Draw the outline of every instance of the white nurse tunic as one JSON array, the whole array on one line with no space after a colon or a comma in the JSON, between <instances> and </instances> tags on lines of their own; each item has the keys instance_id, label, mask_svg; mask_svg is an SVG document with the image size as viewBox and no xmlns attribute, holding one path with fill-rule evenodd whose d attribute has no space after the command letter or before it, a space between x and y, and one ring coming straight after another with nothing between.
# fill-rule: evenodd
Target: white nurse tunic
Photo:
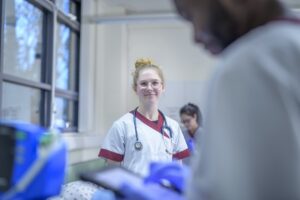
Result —
<instances>
[{"instance_id":1,"label":"white nurse tunic","mask_svg":"<svg viewBox=\"0 0 300 200\"><path fill-rule=\"evenodd\" d=\"M134 111L126 114L116 121L114 123L109 131L99 152L99 157L119 162L121 162L121 166L144 176L148 174L149 163L153 161L170 162L174 159L182 159L189 156L189 152L183 135L179 125L176 121L166 116L167 123L164 122L164 118L160 112L158 121L154 122L149 120L138 112L136 112L136 124L138 137L143 146L142 150L136 150L134 146L137 141L134 124ZM167 124L171 128L172 134L164 128L164 135L161 134L161 128Z\"/></svg>"}]
</instances>

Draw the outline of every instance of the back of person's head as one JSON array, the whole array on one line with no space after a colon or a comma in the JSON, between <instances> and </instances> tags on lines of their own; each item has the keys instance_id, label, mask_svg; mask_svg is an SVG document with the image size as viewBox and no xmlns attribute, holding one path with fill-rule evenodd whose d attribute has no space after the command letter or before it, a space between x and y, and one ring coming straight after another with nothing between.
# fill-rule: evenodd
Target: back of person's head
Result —
<instances>
[{"instance_id":1,"label":"back of person's head","mask_svg":"<svg viewBox=\"0 0 300 200\"><path fill-rule=\"evenodd\" d=\"M165 82L163 73L159 66L154 64L153 63L150 59L144 58L139 58L141 59L137 59L135 63L135 71L133 73L133 84L132 86L134 91L136 91L137 83L139 76L140 72L145 69L151 69L155 70L159 77L160 77L162 85L165 85Z\"/></svg>"},{"instance_id":2,"label":"back of person's head","mask_svg":"<svg viewBox=\"0 0 300 200\"><path fill-rule=\"evenodd\" d=\"M193 24L195 41L204 45L207 50L214 54L218 54L240 37L244 35L253 29L281 16L284 12L284 8L279 0L238 0L240 1L232 0L174 0L178 13Z\"/></svg>"},{"instance_id":3,"label":"back of person's head","mask_svg":"<svg viewBox=\"0 0 300 200\"><path fill-rule=\"evenodd\" d=\"M200 110L198 106L192 103L189 103L185 105L180 109L180 115L185 114L192 117L196 116L196 120L197 120L199 126L202 126L202 115Z\"/></svg>"}]
</instances>

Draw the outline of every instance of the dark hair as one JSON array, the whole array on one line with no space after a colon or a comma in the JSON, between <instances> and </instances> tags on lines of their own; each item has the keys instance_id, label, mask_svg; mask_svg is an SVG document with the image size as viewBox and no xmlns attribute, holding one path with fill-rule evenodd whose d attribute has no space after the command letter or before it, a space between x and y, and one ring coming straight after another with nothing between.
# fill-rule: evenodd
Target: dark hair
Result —
<instances>
[{"instance_id":1,"label":"dark hair","mask_svg":"<svg viewBox=\"0 0 300 200\"><path fill-rule=\"evenodd\" d=\"M196 115L196 119L197 121L199 126L202 126L202 115L200 110L198 106L192 103L189 103L185 105L180 109L180 115L185 114L189 116L195 117L193 116Z\"/></svg>"}]
</instances>

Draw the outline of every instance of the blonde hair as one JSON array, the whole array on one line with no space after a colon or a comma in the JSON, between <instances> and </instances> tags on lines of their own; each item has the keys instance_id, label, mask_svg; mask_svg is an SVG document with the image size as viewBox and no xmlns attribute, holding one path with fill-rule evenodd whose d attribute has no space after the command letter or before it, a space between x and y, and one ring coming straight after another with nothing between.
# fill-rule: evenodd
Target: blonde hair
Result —
<instances>
[{"instance_id":1,"label":"blonde hair","mask_svg":"<svg viewBox=\"0 0 300 200\"><path fill-rule=\"evenodd\" d=\"M134 91L136 91L137 83L137 82L139 75L140 71L144 69L154 69L156 71L160 78L162 82L162 85L164 85L165 81L164 82L164 77L162 71L159 66L153 64L153 63L150 59L146 58L139 58L141 59L137 59L135 63L135 71L133 73L133 84L132 86Z\"/></svg>"}]
</instances>

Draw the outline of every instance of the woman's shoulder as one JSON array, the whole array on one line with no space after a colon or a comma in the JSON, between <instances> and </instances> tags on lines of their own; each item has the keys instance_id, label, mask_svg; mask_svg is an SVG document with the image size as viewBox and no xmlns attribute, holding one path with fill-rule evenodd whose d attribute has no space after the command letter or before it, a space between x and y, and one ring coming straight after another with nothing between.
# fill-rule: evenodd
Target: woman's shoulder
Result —
<instances>
[{"instance_id":1,"label":"woman's shoulder","mask_svg":"<svg viewBox=\"0 0 300 200\"><path fill-rule=\"evenodd\" d=\"M132 127L133 125L133 115L131 113L127 113L125 114L118 119L113 122L109 130L109 132L116 133L125 133L128 129L128 127Z\"/></svg>"},{"instance_id":2,"label":"woman's shoulder","mask_svg":"<svg viewBox=\"0 0 300 200\"><path fill-rule=\"evenodd\" d=\"M118 119L114 122L116 122L119 123L131 121L133 120L133 114L130 112L127 113L123 115Z\"/></svg>"},{"instance_id":3,"label":"woman's shoulder","mask_svg":"<svg viewBox=\"0 0 300 200\"><path fill-rule=\"evenodd\" d=\"M129 112L125 114L115 121L114 120L114 125L118 125L132 123L133 119L133 114L130 112Z\"/></svg>"}]
</instances>

